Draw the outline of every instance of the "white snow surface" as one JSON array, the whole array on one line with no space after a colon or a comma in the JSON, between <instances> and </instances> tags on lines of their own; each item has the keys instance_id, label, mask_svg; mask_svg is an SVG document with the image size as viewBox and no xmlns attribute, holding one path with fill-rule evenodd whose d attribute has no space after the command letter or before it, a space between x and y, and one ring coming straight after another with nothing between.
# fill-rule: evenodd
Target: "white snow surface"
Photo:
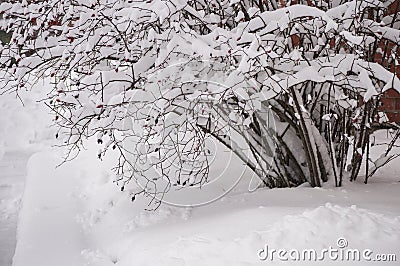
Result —
<instances>
[{"instance_id":1,"label":"white snow surface","mask_svg":"<svg viewBox=\"0 0 400 266\"><path fill-rule=\"evenodd\" d=\"M37 100L41 98L44 92L41 84L37 84L29 92L21 90L18 99L15 94L6 94L0 95L0 199L0 266L11 266L16 244L16 235L18 216L22 196L24 189L24 183L26 175L26 164L30 155L49 145L49 140L53 130L49 128L50 120L47 112Z\"/></svg>"},{"instance_id":2,"label":"white snow surface","mask_svg":"<svg viewBox=\"0 0 400 266\"><path fill-rule=\"evenodd\" d=\"M5 152L4 150L4 155L2 159L0 159L0 265L5 266L11 266L16 243L16 235L18 216L22 195L24 188L24 183L26 172L26 163L30 153L15 151L9 151Z\"/></svg>"},{"instance_id":3,"label":"white snow surface","mask_svg":"<svg viewBox=\"0 0 400 266\"><path fill-rule=\"evenodd\" d=\"M166 266L189 265L253 265L280 264L279 259L262 261L258 257L258 251L266 246L275 249L314 249L319 251L330 246L337 248L338 238L345 238L349 248L362 250L369 249L375 254L396 254L399 261L400 232L399 161L395 159L373 177L367 185L363 184L363 172L355 183L346 182L342 188L334 188L332 179L321 188L311 188L306 185L297 188L275 189L260 189L253 192L247 192L248 179L245 175L236 188L222 199L200 207L175 207L163 203L156 211L146 211L148 200L138 196L132 204L131 197L132 187L121 192L114 182L115 178L110 170L113 161L112 154L100 161L96 159L95 140L87 142L87 149L75 160L57 168L62 154L55 149L48 149L31 156L28 165L28 172L19 223L17 247L13 266L76 266L85 265L104 266L161 265ZM382 151L386 130L376 134L373 152ZM351 265L365 265L366 261L354 262L331 261L327 258L318 265L346 264ZM397 265L398 261L381 263L374 261L369 265ZM310 265L309 261L291 262L296 265ZM228 176L236 173L227 171Z\"/></svg>"}]
</instances>

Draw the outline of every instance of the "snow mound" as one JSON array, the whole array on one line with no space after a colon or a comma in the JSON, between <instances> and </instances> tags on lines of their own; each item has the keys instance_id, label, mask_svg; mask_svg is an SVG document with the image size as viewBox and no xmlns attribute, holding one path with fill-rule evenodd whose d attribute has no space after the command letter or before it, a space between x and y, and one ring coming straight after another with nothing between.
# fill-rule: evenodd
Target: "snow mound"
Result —
<instances>
[{"instance_id":1,"label":"snow mound","mask_svg":"<svg viewBox=\"0 0 400 266\"><path fill-rule=\"evenodd\" d=\"M311 244L313 248L324 247L331 245L336 245L337 238L344 238L348 241L349 245L355 244L360 245L367 244L382 248L382 244L399 243L400 239L400 222L399 217L392 218L364 209L359 208L354 205L347 207L326 203L325 205L306 211L299 215L289 215L284 217L270 228L267 233L262 233L264 239L276 244L280 247L291 248L304 247L304 243ZM387 248L391 245L385 245Z\"/></svg>"},{"instance_id":2,"label":"snow mound","mask_svg":"<svg viewBox=\"0 0 400 266\"><path fill-rule=\"evenodd\" d=\"M327 204L296 215L288 215L284 216L271 225L264 228L268 230L249 231L241 232L242 236L231 239L220 236L217 228L210 228L209 233L195 234L191 236L179 237L174 241L163 247L157 246L134 247L131 253L136 261L139 265L235 265L241 266L250 265L263 265L267 262L258 259L257 251L263 248L267 245L271 248L277 249L310 249L321 250L330 246L338 249L338 239L344 239L349 248L356 248L361 250L368 249L381 253L396 252L393 247L397 246L400 241L400 222L399 217L391 217L354 206L349 207ZM120 261L116 265L131 265L128 263L134 259L129 255ZM241 222L226 220L227 224L235 224ZM259 219L256 211L251 218L255 220ZM301 265L309 265L309 261L297 262ZM271 211L267 208L260 208L258 212ZM268 261L268 263L279 263L279 261ZM326 263L330 263L329 259Z\"/></svg>"}]
</instances>

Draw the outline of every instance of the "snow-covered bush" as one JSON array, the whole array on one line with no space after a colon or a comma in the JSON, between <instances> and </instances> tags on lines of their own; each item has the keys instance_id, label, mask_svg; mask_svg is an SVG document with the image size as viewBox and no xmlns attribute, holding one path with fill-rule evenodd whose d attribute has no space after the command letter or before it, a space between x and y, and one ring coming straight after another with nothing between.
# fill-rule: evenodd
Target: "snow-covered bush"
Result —
<instances>
[{"instance_id":1,"label":"snow-covered bush","mask_svg":"<svg viewBox=\"0 0 400 266\"><path fill-rule=\"evenodd\" d=\"M74 157L81 147L81 139L96 135L100 146L99 158L110 148L120 150L120 159L116 171L124 183L143 178L152 189L143 192L157 195L166 191L158 191L154 185L157 179L168 180L169 185L194 186L207 182L209 149L207 139L217 140L233 151L269 187L293 186L307 181L312 186L319 186L331 176L338 186L345 175L354 180L359 172L363 155L368 152L370 134L374 126L382 93L391 88L400 90L400 81L393 71L398 64L400 33L396 16L386 12L391 1L305 1L301 4L292 5L283 1L172 0L124 1L120 0L74 1L61 0L24 1L4 1L0 6L3 17L0 28L13 33L10 43L1 47L0 63L5 73L0 78L5 91L18 91L45 77L51 77L54 85L45 102L54 113L54 121L60 127L57 135L69 149L69 156Z\"/></svg>"}]
</instances>

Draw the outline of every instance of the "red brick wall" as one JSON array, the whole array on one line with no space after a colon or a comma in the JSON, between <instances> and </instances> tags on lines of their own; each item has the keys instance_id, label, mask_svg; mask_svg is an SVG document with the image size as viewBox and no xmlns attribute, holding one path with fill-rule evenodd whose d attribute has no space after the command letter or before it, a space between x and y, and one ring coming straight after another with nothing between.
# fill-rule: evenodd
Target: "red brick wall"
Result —
<instances>
[{"instance_id":1,"label":"red brick wall","mask_svg":"<svg viewBox=\"0 0 400 266\"><path fill-rule=\"evenodd\" d=\"M381 108L379 108L385 112L390 122L400 122L400 93L399 93L393 89L389 89L391 90L386 91L382 97L381 99L383 104Z\"/></svg>"}]
</instances>

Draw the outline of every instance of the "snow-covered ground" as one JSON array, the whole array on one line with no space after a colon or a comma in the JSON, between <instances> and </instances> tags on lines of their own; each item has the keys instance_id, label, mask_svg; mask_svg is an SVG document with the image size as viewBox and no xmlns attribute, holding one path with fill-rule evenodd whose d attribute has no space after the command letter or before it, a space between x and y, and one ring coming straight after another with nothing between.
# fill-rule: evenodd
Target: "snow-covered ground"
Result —
<instances>
[{"instance_id":1,"label":"snow-covered ground","mask_svg":"<svg viewBox=\"0 0 400 266\"><path fill-rule=\"evenodd\" d=\"M16 239L16 234L18 215L23 189L26 172L26 166L27 160L30 154L25 152L6 152L0 162L0 265L8 266L12 264L12 258L14 254Z\"/></svg>"},{"instance_id":2,"label":"snow-covered ground","mask_svg":"<svg viewBox=\"0 0 400 266\"><path fill-rule=\"evenodd\" d=\"M48 145L48 141L51 135L51 131L48 127L50 119L47 115L47 113L36 100L41 98L42 92L39 85L32 92L26 93L22 90L20 94L22 101L18 99L12 94L0 95L0 193L0 266L11 266L16 244L16 237L18 218L18 214L21 204L21 199L23 195L26 172L26 165L29 158L33 153Z\"/></svg>"},{"instance_id":3,"label":"snow-covered ground","mask_svg":"<svg viewBox=\"0 0 400 266\"><path fill-rule=\"evenodd\" d=\"M378 254L395 254L398 262L386 262L382 265L398 265L400 257L400 197L399 159L392 161L386 168L381 170L365 186L362 175L357 182L346 182L342 188L334 188L331 180L322 188L311 188L307 186L291 189L260 189L254 192L247 192L248 180L244 177L234 190L220 200L201 207L176 207L163 204L155 211L145 211L149 199L138 197L133 204L129 188L122 193L113 181L114 177L109 169L113 162L111 155L100 162L96 157L96 145L88 142L87 149L76 160L56 168L62 155L59 150L48 149L31 156L28 165L28 173L19 224L17 247L13 266L53 266L92 265L97 266L120 265L167 265L262 265L281 262L277 255L271 260L271 254L265 261L258 258L266 255L263 249L296 249L300 252L305 249L315 249L319 257L324 247L341 250L358 249L361 255L361 262L345 262L351 265L365 265L362 252L366 251L372 260ZM380 131L372 151L384 149L379 143L384 140L386 131ZM340 259L330 259L327 254L321 265L340 263ZM295 265L308 265L310 261L304 260ZM370 261L369 265L381 265L375 261ZM348 245L343 248L338 248L344 243Z\"/></svg>"}]
</instances>

